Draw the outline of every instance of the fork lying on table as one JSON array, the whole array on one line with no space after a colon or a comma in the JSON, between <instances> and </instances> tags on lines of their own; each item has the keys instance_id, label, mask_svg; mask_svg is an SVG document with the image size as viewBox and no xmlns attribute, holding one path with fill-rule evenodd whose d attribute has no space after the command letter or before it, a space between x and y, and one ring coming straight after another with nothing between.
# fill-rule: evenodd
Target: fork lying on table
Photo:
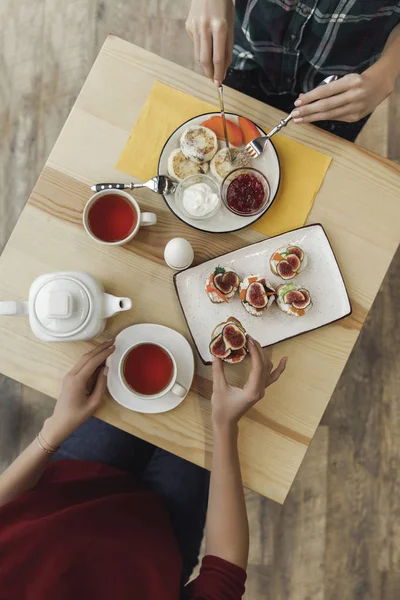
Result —
<instances>
[{"instance_id":1,"label":"fork lying on table","mask_svg":"<svg viewBox=\"0 0 400 600\"><path fill-rule=\"evenodd\" d=\"M159 175L154 177L148 181L143 183L99 183L91 186L91 191L98 192L109 189L123 190L127 189L132 190L144 187L148 188L152 191L159 194L172 194L175 190L177 186L177 183L167 176L163 175Z\"/></svg>"},{"instance_id":2,"label":"fork lying on table","mask_svg":"<svg viewBox=\"0 0 400 600\"><path fill-rule=\"evenodd\" d=\"M251 141L246 145L245 150L250 156L253 159L257 158L264 151L266 146L269 139L287 125L292 118L292 114L290 114L280 121L266 136L258 137ZM338 79L338 75L333 75L324 79L317 87L330 83Z\"/></svg>"}]
</instances>

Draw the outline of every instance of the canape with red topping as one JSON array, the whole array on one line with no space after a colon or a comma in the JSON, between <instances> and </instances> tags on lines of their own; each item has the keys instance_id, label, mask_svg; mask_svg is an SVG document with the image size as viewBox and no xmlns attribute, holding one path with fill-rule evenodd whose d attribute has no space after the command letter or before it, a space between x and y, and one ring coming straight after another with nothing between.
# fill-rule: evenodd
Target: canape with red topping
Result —
<instances>
[{"instance_id":1,"label":"canape with red topping","mask_svg":"<svg viewBox=\"0 0 400 600\"><path fill-rule=\"evenodd\" d=\"M270 267L272 272L285 280L293 279L296 275L303 271L307 264L307 257L304 251L298 246L290 245L279 249L270 257Z\"/></svg>"},{"instance_id":2,"label":"canape with red topping","mask_svg":"<svg viewBox=\"0 0 400 600\"><path fill-rule=\"evenodd\" d=\"M235 295L239 287L240 280L237 274L233 270L218 266L214 270L207 279L205 283L205 290L211 301L215 303L229 302Z\"/></svg>"}]
</instances>

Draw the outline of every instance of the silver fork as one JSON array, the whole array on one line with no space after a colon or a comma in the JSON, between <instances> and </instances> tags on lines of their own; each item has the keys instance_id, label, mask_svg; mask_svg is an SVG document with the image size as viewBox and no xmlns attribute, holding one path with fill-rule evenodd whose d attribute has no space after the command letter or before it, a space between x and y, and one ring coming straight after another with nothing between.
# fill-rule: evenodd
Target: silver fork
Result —
<instances>
[{"instance_id":1,"label":"silver fork","mask_svg":"<svg viewBox=\"0 0 400 600\"><path fill-rule=\"evenodd\" d=\"M269 139L278 132L289 123L292 118L292 114L290 114L280 121L266 136L258 137L251 141L246 145L245 150L249 155L253 159L254 159L261 155L265 148ZM338 75L333 75L324 79L317 87L330 83L338 79Z\"/></svg>"},{"instance_id":2,"label":"silver fork","mask_svg":"<svg viewBox=\"0 0 400 600\"><path fill-rule=\"evenodd\" d=\"M175 182L167 176L163 175L159 175L154 177L148 181L143 183L99 183L91 186L91 191L97 192L109 189L123 190L126 189L132 190L144 187L148 188L152 191L159 194L165 194L167 195L172 193L176 190L177 183Z\"/></svg>"}]
</instances>

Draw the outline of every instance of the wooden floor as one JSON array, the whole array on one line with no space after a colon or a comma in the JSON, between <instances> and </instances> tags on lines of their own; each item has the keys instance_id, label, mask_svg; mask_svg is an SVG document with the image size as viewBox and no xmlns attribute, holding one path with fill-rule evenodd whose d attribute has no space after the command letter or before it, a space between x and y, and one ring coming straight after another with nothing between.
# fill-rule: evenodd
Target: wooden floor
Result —
<instances>
[{"instance_id":1,"label":"wooden floor","mask_svg":"<svg viewBox=\"0 0 400 600\"><path fill-rule=\"evenodd\" d=\"M400 310L400 256L398 252L286 502L283 508L253 493L246 493L252 532L247 598L253 600L394 600L400 597L400 332L398 325ZM4 246L107 33L113 33L190 68L198 69L183 25L190 0L68 0L1 0L0 5L0 198L0 251ZM52 408L51 400L0 375L0 469L4 468L32 438ZM378 109L357 141L361 146L400 162L400 82L395 95ZM368 256L359 268L368 269Z\"/></svg>"}]
</instances>

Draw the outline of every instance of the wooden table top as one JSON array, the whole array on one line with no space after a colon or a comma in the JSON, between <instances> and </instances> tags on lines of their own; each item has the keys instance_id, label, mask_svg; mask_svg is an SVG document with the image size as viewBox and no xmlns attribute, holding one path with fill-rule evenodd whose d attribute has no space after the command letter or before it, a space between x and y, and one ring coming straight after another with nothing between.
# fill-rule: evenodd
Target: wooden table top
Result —
<instances>
[{"instance_id":1,"label":"wooden table top","mask_svg":"<svg viewBox=\"0 0 400 600\"><path fill-rule=\"evenodd\" d=\"M162 200L146 189L134 193L143 210L157 211L158 225L140 232L131 243L123 247L107 247L96 244L85 234L82 224L83 207L91 194L89 186L98 181L128 181L132 179L115 169L115 165L153 84L157 80L210 102L216 102L214 86L207 79L111 35L103 47L0 259L0 300L27 299L31 282L42 273L64 270L86 270L102 282L107 292L133 298L134 310L109 318L105 333L95 341L82 343L46 344L32 336L27 318L0 317L0 372L55 398L63 376L82 353L132 323L151 322L166 325L180 332L191 342L174 290L172 272L163 261L163 248L171 237L184 236L193 244L197 263L264 238L253 230L218 236L195 231L174 218ZM323 224L335 251L351 296L353 314L346 319L300 337L280 344L266 351L275 363L282 354L289 357L287 371L280 381L268 390L265 399L249 412L241 424L240 449L244 485L281 503L285 499L382 281L399 241L400 205L399 166L311 126L292 127L283 134L331 155L333 160L307 222ZM144 415L128 411L107 397L97 415L104 420L200 465L210 466L212 443L210 419L211 370L196 357L196 373L192 389L186 400L174 411L160 415ZM227 109L247 116L259 123L271 127L281 118L281 112L227 88L225 96ZM241 383L248 371L247 361L243 365L226 368L231 383Z\"/></svg>"}]
</instances>

